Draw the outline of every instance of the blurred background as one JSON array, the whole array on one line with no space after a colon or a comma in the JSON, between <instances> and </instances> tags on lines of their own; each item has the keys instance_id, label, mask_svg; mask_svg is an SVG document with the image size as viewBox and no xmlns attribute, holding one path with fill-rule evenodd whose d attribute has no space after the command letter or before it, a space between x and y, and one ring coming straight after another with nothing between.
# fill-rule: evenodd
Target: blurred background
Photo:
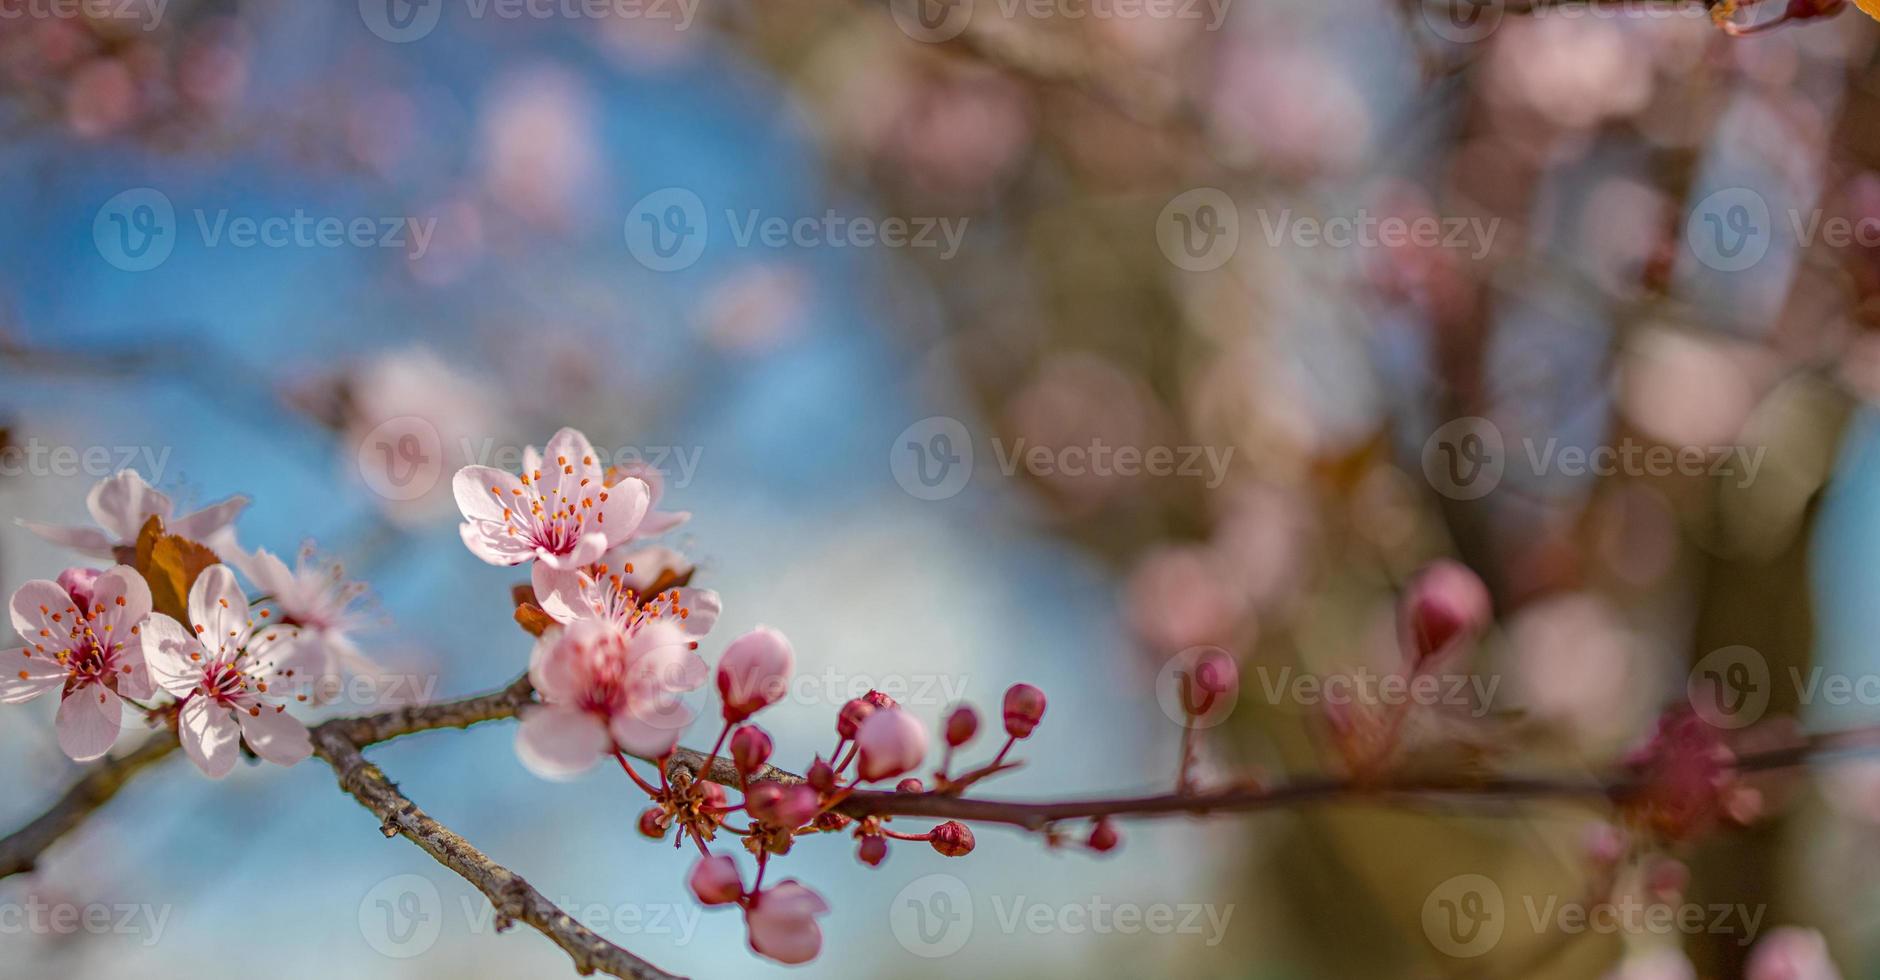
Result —
<instances>
[{"instance_id":1,"label":"blurred background","mask_svg":"<svg viewBox=\"0 0 1880 980\"><path fill-rule=\"evenodd\" d=\"M1341 771L1324 701L1291 681L1393 669L1395 591L1425 561L1455 556L1489 582L1497 626L1464 664L1472 695L1424 714L1459 733L1421 763L1581 775L1605 769L1687 693L1694 665L1744 664L1765 694L1733 735L1860 723L1875 710L1880 433L1867 401L1880 393L1880 76L1873 24L1856 10L1736 40L1698 3L1504 4L1361 0L604 0L362 0L356 3L0 0L0 515L81 524L91 483L129 464L187 509L245 493L240 541L286 554L308 541L370 587L359 644L418 694L445 698L502 686L527 664L507 591L524 576L477 562L459 543L448 475L578 425L615 461L643 460L664 474L666 507L695 514L672 538L726 603L706 656L759 622L785 630L809 679L764 718L786 767L827 749L841 701L879 685L927 720L1026 680L1049 693L1049 717L990 795L1043 798L1157 791L1172 784L1181 713L1165 707L1170 665L1198 645L1226 646L1243 664L1239 701L1204 738L1204 781ZM1557 804L1399 811L1341 807L1123 825L1124 847L1104 857L992 827L963 861L909 843L869 870L844 836L804 841L778 868L829 898L824 954L796 973L836 977L1732 977L1776 925L1821 929L1846 976L1879 976L1880 767L1857 761L1766 787L1772 817L1692 850L1681 906L1748 910L1695 928L1564 931L1537 912L1586 899L1592 808ZM482 897L336 791L327 767L247 768L216 784L171 759L0 891L0 976L568 976L568 958L527 928L496 933ZM739 915L697 907L682 884L693 857L632 832L642 801L615 772L550 784L522 769L503 723L405 738L370 753L415 801L589 925L669 971L700 977L781 975L747 951ZM0 711L0 826L30 820L73 778L43 701ZM1430 914L1463 874L1494 881L1506 912L1486 948L1443 939ZM53 576L75 559L7 522L0 529L0 585ZM35 903L122 910L127 928L51 930L22 926Z\"/></svg>"}]
</instances>

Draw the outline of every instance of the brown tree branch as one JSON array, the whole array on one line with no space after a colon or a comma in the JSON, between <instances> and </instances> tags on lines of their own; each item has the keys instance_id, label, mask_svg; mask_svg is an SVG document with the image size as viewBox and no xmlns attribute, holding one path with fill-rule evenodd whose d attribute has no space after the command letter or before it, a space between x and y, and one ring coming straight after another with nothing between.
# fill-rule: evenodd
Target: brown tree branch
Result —
<instances>
[{"instance_id":1,"label":"brown tree branch","mask_svg":"<svg viewBox=\"0 0 1880 980\"><path fill-rule=\"evenodd\" d=\"M342 788L381 820L381 832L387 837L404 836L481 891L496 909L495 927L501 932L518 920L532 926L569 954L578 973L585 976L597 971L625 980L670 980L674 977L581 925L518 875L493 861L469 842L423 812L393 784L377 766L364 759L359 746L347 737L346 726L327 723L313 729L315 753L332 767Z\"/></svg>"},{"instance_id":2,"label":"brown tree branch","mask_svg":"<svg viewBox=\"0 0 1880 980\"><path fill-rule=\"evenodd\" d=\"M0 879L33 870L40 855L59 839L82 823L90 814L112 798L138 772L164 759L179 746L173 734L161 733L149 737L129 753L106 760L91 767L47 810L20 829L0 840Z\"/></svg>"}]
</instances>

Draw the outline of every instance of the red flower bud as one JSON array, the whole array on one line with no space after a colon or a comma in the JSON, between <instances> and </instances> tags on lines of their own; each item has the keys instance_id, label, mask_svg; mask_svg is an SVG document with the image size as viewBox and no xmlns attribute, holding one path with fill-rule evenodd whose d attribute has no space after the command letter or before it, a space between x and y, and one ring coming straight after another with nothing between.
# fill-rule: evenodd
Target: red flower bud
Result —
<instances>
[{"instance_id":1,"label":"red flower bud","mask_svg":"<svg viewBox=\"0 0 1880 980\"><path fill-rule=\"evenodd\" d=\"M1120 843L1120 836L1109 817L1102 817L1095 822L1087 840L1087 845L1090 849L1099 853L1106 853L1116 848Z\"/></svg>"},{"instance_id":2,"label":"red flower bud","mask_svg":"<svg viewBox=\"0 0 1880 980\"><path fill-rule=\"evenodd\" d=\"M724 787L718 784L709 782L700 782L704 803L708 806L721 808L727 805L727 797Z\"/></svg>"},{"instance_id":3,"label":"red flower bud","mask_svg":"<svg viewBox=\"0 0 1880 980\"><path fill-rule=\"evenodd\" d=\"M871 689L863 695L862 700L879 709L898 707L897 703L893 698L878 690Z\"/></svg>"},{"instance_id":4,"label":"red flower bud","mask_svg":"<svg viewBox=\"0 0 1880 980\"><path fill-rule=\"evenodd\" d=\"M960 705L948 716L945 726L945 737L949 746L956 748L963 746L975 736L979 723L977 714L970 706Z\"/></svg>"},{"instance_id":5,"label":"red flower bud","mask_svg":"<svg viewBox=\"0 0 1880 980\"><path fill-rule=\"evenodd\" d=\"M662 807L650 807L639 815L637 823L638 831L645 836L652 839L662 839L670 825L670 816Z\"/></svg>"},{"instance_id":6,"label":"red flower bud","mask_svg":"<svg viewBox=\"0 0 1880 980\"><path fill-rule=\"evenodd\" d=\"M1427 567L1412 581L1401 600L1399 618L1400 644L1415 669L1428 669L1436 659L1459 649L1488 624L1491 614L1491 601L1487 588L1471 570L1455 561L1441 560Z\"/></svg>"},{"instance_id":7,"label":"red flower bud","mask_svg":"<svg viewBox=\"0 0 1880 980\"><path fill-rule=\"evenodd\" d=\"M820 794L811 786L800 784L787 785L773 780L764 780L751 785L746 795L746 808L754 818L771 826L792 829L802 825L814 817L821 808Z\"/></svg>"},{"instance_id":8,"label":"red flower bud","mask_svg":"<svg viewBox=\"0 0 1880 980\"><path fill-rule=\"evenodd\" d=\"M703 858L695 865L688 878L688 885L700 902L706 905L721 905L738 901L742 895L741 880L735 861L727 855L714 855Z\"/></svg>"},{"instance_id":9,"label":"red flower bud","mask_svg":"<svg viewBox=\"0 0 1880 980\"><path fill-rule=\"evenodd\" d=\"M876 835L863 837L860 843L857 856L864 863L872 867L880 865L887 855L888 847L886 838Z\"/></svg>"},{"instance_id":10,"label":"red flower bud","mask_svg":"<svg viewBox=\"0 0 1880 980\"><path fill-rule=\"evenodd\" d=\"M861 698L856 698L845 703L838 716L836 728L839 737L846 740L854 738L862 722L876 710L876 706Z\"/></svg>"},{"instance_id":11,"label":"red flower bud","mask_svg":"<svg viewBox=\"0 0 1880 980\"><path fill-rule=\"evenodd\" d=\"M922 781L917 778L910 777L900 781L896 787L896 792L909 793L919 793L923 791L924 787Z\"/></svg>"},{"instance_id":12,"label":"red flower bud","mask_svg":"<svg viewBox=\"0 0 1880 980\"><path fill-rule=\"evenodd\" d=\"M1023 683L1011 686L1005 694L1003 704L1004 725L1009 736L1021 739L1028 737L1041 721L1046 707L1045 694L1035 686Z\"/></svg>"},{"instance_id":13,"label":"red flower bud","mask_svg":"<svg viewBox=\"0 0 1880 980\"><path fill-rule=\"evenodd\" d=\"M930 843L936 852L949 857L960 857L971 853L975 846L975 839L971 829L957 821L947 821L934 828L931 834Z\"/></svg>"},{"instance_id":14,"label":"red flower bud","mask_svg":"<svg viewBox=\"0 0 1880 980\"><path fill-rule=\"evenodd\" d=\"M758 771L771 755L773 746L770 737L760 728L750 725L737 728L730 741L731 756L740 774L748 777Z\"/></svg>"},{"instance_id":15,"label":"red flower bud","mask_svg":"<svg viewBox=\"0 0 1880 980\"><path fill-rule=\"evenodd\" d=\"M822 793L831 793L835 791L839 781L834 769L828 762L818 757L808 771L806 775L806 782Z\"/></svg>"}]
</instances>

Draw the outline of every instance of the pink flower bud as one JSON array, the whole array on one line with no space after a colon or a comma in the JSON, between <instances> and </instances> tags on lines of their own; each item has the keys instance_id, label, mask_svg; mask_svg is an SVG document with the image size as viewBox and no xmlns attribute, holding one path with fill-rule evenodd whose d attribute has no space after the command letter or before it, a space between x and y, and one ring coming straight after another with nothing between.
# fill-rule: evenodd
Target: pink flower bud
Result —
<instances>
[{"instance_id":1,"label":"pink flower bud","mask_svg":"<svg viewBox=\"0 0 1880 980\"><path fill-rule=\"evenodd\" d=\"M838 777L833 767L825 760L818 757L806 775L806 781L813 787L823 793L833 793L838 786Z\"/></svg>"},{"instance_id":2,"label":"pink flower bud","mask_svg":"<svg viewBox=\"0 0 1880 980\"><path fill-rule=\"evenodd\" d=\"M856 698L845 703L838 716L836 728L839 737L846 740L854 738L863 721L876 710L876 706L861 698Z\"/></svg>"},{"instance_id":3,"label":"pink flower bud","mask_svg":"<svg viewBox=\"0 0 1880 980\"><path fill-rule=\"evenodd\" d=\"M693 868L688 879L689 887L700 902L708 906L728 904L738 901L743 892L740 874L734 859L726 855L715 855L702 858Z\"/></svg>"},{"instance_id":4,"label":"pink flower bud","mask_svg":"<svg viewBox=\"0 0 1880 980\"><path fill-rule=\"evenodd\" d=\"M662 807L650 807L639 815L637 823L638 831L645 836L652 839L662 839L670 825L670 817Z\"/></svg>"},{"instance_id":5,"label":"pink flower bud","mask_svg":"<svg viewBox=\"0 0 1880 980\"><path fill-rule=\"evenodd\" d=\"M897 703L893 698L878 690L872 689L863 695L862 700L876 708L881 709L898 707Z\"/></svg>"},{"instance_id":6,"label":"pink flower bud","mask_svg":"<svg viewBox=\"0 0 1880 980\"><path fill-rule=\"evenodd\" d=\"M1029 684L1012 685L1005 694L1003 704L1004 725L1009 736L1021 739L1028 737L1041 721L1046 707L1046 698L1041 690Z\"/></svg>"},{"instance_id":7,"label":"pink flower bud","mask_svg":"<svg viewBox=\"0 0 1880 980\"><path fill-rule=\"evenodd\" d=\"M1120 836L1109 817L1102 817L1095 822L1087 840L1087 845L1090 849L1099 853L1106 853L1116 848L1120 843Z\"/></svg>"},{"instance_id":8,"label":"pink flower bud","mask_svg":"<svg viewBox=\"0 0 1880 980\"><path fill-rule=\"evenodd\" d=\"M1409 585L1400 603L1399 630L1401 646L1414 667L1427 670L1438 657L1457 651L1488 624L1491 614L1491 601L1487 588L1474 572L1454 561L1441 560L1425 568Z\"/></svg>"},{"instance_id":9,"label":"pink flower bud","mask_svg":"<svg viewBox=\"0 0 1880 980\"><path fill-rule=\"evenodd\" d=\"M1226 652L1217 649L1203 652L1196 661L1193 671L1193 683L1201 694L1220 694L1237 688L1239 682L1237 665Z\"/></svg>"},{"instance_id":10,"label":"pink flower bud","mask_svg":"<svg viewBox=\"0 0 1880 980\"><path fill-rule=\"evenodd\" d=\"M896 787L896 792L909 793L921 793L924 787L921 779L910 777L900 781Z\"/></svg>"},{"instance_id":11,"label":"pink flower bud","mask_svg":"<svg viewBox=\"0 0 1880 980\"><path fill-rule=\"evenodd\" d=\"M1771 932L1759 942L1750 955L1744 974L1746 980L1840 980L1841 973L1831 959L1826 941L1819 931L1794 927L1782 927Z\"/></svg>"},{"instance_id":12,"label":"pink flower bud","mask_svg":"<svg viewBox=\"0 0 1880 980\"><path fill-rule=\"evenodd\" d=\"M773 780L765 780L751 785L746 795L746 808L753 817L771 826L791 829L801 826L814 817L821 808L820 794L811 786L800 784L787 785Z\"/></svg>"},{"instance_id":13,"label":"pink flower bud","mask_svg":"<svg viewBox=\"0 0 1880 980\"><path fill-rule=\"evenodd\" d=\"M859 776L868 782L895 777L918 767L924 760L927 748L927 734L925 728L914 716L898 708L876 710L863 722L856 736L859 753Z\"/></svg>"},{"instance_id":14,"label":"pink flower bud","mask_svg":"<svg viewBox=\"0 0 1880 980\"><path fill-rule=\"evenodd\" d=\"M829 911L829 907L819 895L794 880L786 880L755 896L746 910L746 921L749 943L755 952L781 963L794 965L812 960L820 951L822 936L815 918Z\"/></svg>"},{"instance_id":15,"label":"pink flower bud","mask_svg":"<svg viewBox=\"0 0 1880 980\"><path fill-rule=\"evenodd\" d=\"M747 777L757 772L769 758L773 748L771 739L762 729L755 726L742 726L734 733L730 741L730 754L740 774Z\"/></svg>"},{"instance_id":16,"label":"pink flower bud","mask_svg":"<svg viewBox=\"0 0 1880 980\"><path fill-rule=\"evenodd\" d=\"M877 835L863 837L860 843L857 855L862 862L872 867L879 866L887 856L888 846L885 838Z\"/></svg>"},{"instance_id":17,"label":"pink flower bud","mask_svg":"<svg viewBox=\"0 0 1880 980\"><path fill-rule=\"evenodd\" d=\"M956 748L963 746L975 736L979 723L977 714L970 706L962 705L952 711L946 720L945 737L949 746Z\"/></svg>"},{"instance_id":18,"label":"pink flower bud","mask_svg":"<svg viewBox=\"0 0 1880 980\"><path fill-rule=\"evenodd\" d=\"M96 580L103 574L102 570L82 567L72 567L61 572L57 577L57 584L69 594L81 610L89 610L92 602Z\"/></svg>"},{"instance_id":19,"label":"pink flower bud","mask_svg":"<svg viewBox=\"0 0 1880 980\"><path fill-rule=\"evenodd\" d=\"M724 716L727 722L735 724L782 698L794 669L794 653L787 639L775 629L760 627L732 642L721 657L717 673L717 686L724 703Z\"/></svg>"},{"instance_id":20,"label":"pink flower bud","mask_svg":"<svg viewBox=\"0 0 1880 980\"><path fill-rule=\"evenodd\" d=\"M939 825L932 831L930 842L935 851L946 857L960 857L971 853L975 846L975 839L971 829L957 821L948 821Z\"/></svg>"},{"instance_id":21,"label":"pink flower bud","mask_svg":"<svg viewBox=\"0 0 1880 980\"><path fill-rule=\"evenodd\" d=\"M721 808L727 804L727 796L724 787L712 782L701 782L704 805Z\"/></svg>"}]
</instances>

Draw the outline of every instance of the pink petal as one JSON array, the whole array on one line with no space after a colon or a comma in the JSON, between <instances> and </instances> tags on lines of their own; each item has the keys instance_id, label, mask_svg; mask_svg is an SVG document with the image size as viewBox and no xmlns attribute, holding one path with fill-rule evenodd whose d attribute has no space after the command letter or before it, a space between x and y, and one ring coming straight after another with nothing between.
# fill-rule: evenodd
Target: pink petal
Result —
<instances>
[{"instance_id":1,"label":"pink petal","mask_svg":"<svg viewBox=\"0 0 1880 980\"><path fill-rule=\"evenodd\" d=\"M236 717L243 735L256 754L264 760L283 766L292 766L308 758L312 750L309 734L303 723L277 706L262 703L249 710L236 712Z\"/></svg>"},{"instance_id":2,"label":"pink petal","mask_svg":"<svg viewBox=\"0 0 1880 980\"><path fill-rule=\"evenodd\" d=\"M670 752L696 715L688 706L668 696L644 700L630 699L637 702L627 710L614 714L609 720L608 731L616 744L627 753L646 758L657 758Z\"/></svg>"},{"instance_id":3,"label":"pink petal","mask_svg":"<svg viewBox=\"0 0 1880 980\"><path fill-rule=\"evenodd\" d=\"M582 595L583 585L583 573L553 568L542 562L536 562L532 569L532 585L538 603L549 616L559 622L570 623L593 615Z\"/></svg>"},{"instance_id":4,"label":"pink petal","mask_svg":"<svg viewBox=\"0 0 1880 980\"><path fill-rule=\"evenodd\" d=\"M534 549L521 539L510 536L499 529L491 534L485 531L493 525L466 523L460 524L460 538L474 556L488 564L500 566L513 566L532 560L536 555Z\"/></svg>"},{"instance_id":5,"label":"pink petal","mask_svg":"<svg viewBox=\"0 0 1880 980\"><path fill-rule=\"evenodd\" d=\"M100 575L93 586L93 599L95 607L100 610L98 624L101 633L106 633L109 639L135 644L135 638L128 633L151 613L152 600L148 584L133 568L118 564Z\"/></svg>"},{"instance_id":6,"label":"pink petal","mask_svg":"<svg viewBox=\"0 0 1880 980\"><path fill-rule=\"evenodd\" d=\"M690 512L678 511L649 511L640 522L635 532L635 537L648 538L660 536L678 527L690 519Z\"/></svg>"},{"instance_id":7,"label":"pink petal","mask_svg":"<svg viewBox=\"0 0 1880 980\"><path fill-rule=\"evenodd\" d=\"M99 758L108 752L122 729L122 702L118 695L102 685L93 683L79 688L63 698L56 719L57 740L62 750L75 761L86 762Z\"/></svg>"},{"instance_id":8,"label":"pink petal","mask_svg":"<svg viewBox=\"0 0 1880 980\"><path fill-rule=\"evenodd\" d=\"M230 774L237 759L240 728L231 716L231 710L196 696L185 703L179 717L179 733L182 746L187 756L210 778L220 779Z\"/></svg>"},{"instance_id":9,"label":"pink petal","mask_svg":"<svg viewBox=\"0 0 1880 980\"><path fill-rule=\"evenodd\" d=\"M566 639L566 630L551 627L538 638L531 652L529 671L532 685L545 701L572 701L579 695L582 683L572 642Z\"/></svg>"},{"instance_id":10,"label":"pink petal","mask_svg":"<svg viewBox=\"0 0 1880 980\"><path fill-rule=\"evenodd\" d=\"M60 687L66 675L64 666L48 657L33 656L27 648L17 648L0 652L0 704L15 704L31 700Z\"/></svg>"},{"instance_id":11,"label":"pink petal","mask_svg":"<svg viewBox=\"0 0 1880 980\"><path fill-rule=\"evenodd\" d=\"M153 613L141 627L140 635L143 658L151 678L166 691L181 699L195 691L202 678L202 662L191 657L204 655L201 644L189 630L172 618L162 613Z\"/></svg>"},{"instance_id":12,"label":"pink petal","mask_svg":"<svg viewBox=\"0 0 1880 980\"><path fill-rule=\"evenodd\" d=\"M687 634L694 637L703 637L711 631L722 611L721 597L715 591L687 587L679 589L679 605L688 611L682 625Z\"/></svg>"},{"instance_id":13,"label":"pink petal","mask_svg":"<svg viewBox=\"0 0 1880 980\"><path fill-rule=\"evenodd\" d=\"M609 749L608 733L600 720L593 715L574 709L550 705L526 709L519 726L516 745L519 758L529 770L545 778L567 779L589 768Z\"/></svg>"},{"instance_id":14,"label":"pink petal","mask_svg":"<svg viewBox=\"0 0 1880 980\"><path fill-rule=\"evenodd\" d=\"M248 497L237 495L169 522L166 528L168 532L199 542L207 542L220 532L229 527L249 502Z\"/></svg>"},{"instance_id":15,"label":"pink petal","mask_svg":"<svg viewBox=\"0 0 1880 980\"><path fill-rule=\"evenodd\" d=\"M638 530L650 507L650 492L645 482L636 478L627 478L594 495L595 507L584 525L586 530L601 532L606 538L606 548L627 542Z\"/></svg>"},{"instance_id":16,"label":"pink petal","mask_svg":"<svg viewBox=\"0 0 1880 980\"><path fill-rule=\"evenodd\" d=\"M29 580L21 585L12 596L10 607L13 627L28 644L44 646L47 652L68 649L72 628L78 614L72 598L56 583L44 580Z\"/></svg>"},{"instance_id":17,"label":"pink petal","mask_svg":"<svg viewBox=\"0 0 1880 980\"><path fill-rule=\"evenodd\" d=\"M106 532L98 528L89 526L61 526L16 519L16 524L45 540L57 545L70 548L86 556L109 559L113 554L114 539Z\"/></svg>"},{"instance_id":18,"label":"pink petal","mask_svg":"<svg viewBox=\"0 0 1880 980\"><path fill-rule=\"evenodd\" d=\"M602 489L604 474L589 439L579 430L564 427L555 433L544 448L543 468L550 470L540 488L546 493L553 489L566 500L575 501Z\"/></svg>"},{"instance_id":19,"label":"pink petal","mask_svg":"<svg viewBox=\"0 0 1880 980\"><path fill-rule=\"evenodd\" d=\"M168 525L173 506L167 495L150 487L138 472L126 469L105 478L94 486L87 496L88 509L98 524L124 542L134 542L148 516L158 516Z\"/></svg>"},{"instance_id":20,"label":"pink petal","mask_svg":"<svg viewBox=\"0 0 1880 980\"><path fill-rule=\"evenodd\" d=\"M516 505L512 502L522 498L515 492L522 490L522 484L516 475L489 466L471 465L462 468L454 475L452 484L453 494L461 513L467 521L492 523L500 526L505 524L505 509Z\"/></svg>"},{"instance_id":21,"label":"pink petal","mask_svg":"<svg viewBox=\"0 0 1880 980\"><path fill-rule=\"evenodd\" d=\"M188 609L193 626L198 628L204 647L220 660L232 658L246 641L249 629L249 607L245 596L228 565L218 564L205 569L197 578L190 591Z\"/></svg>"}]
</instances>

